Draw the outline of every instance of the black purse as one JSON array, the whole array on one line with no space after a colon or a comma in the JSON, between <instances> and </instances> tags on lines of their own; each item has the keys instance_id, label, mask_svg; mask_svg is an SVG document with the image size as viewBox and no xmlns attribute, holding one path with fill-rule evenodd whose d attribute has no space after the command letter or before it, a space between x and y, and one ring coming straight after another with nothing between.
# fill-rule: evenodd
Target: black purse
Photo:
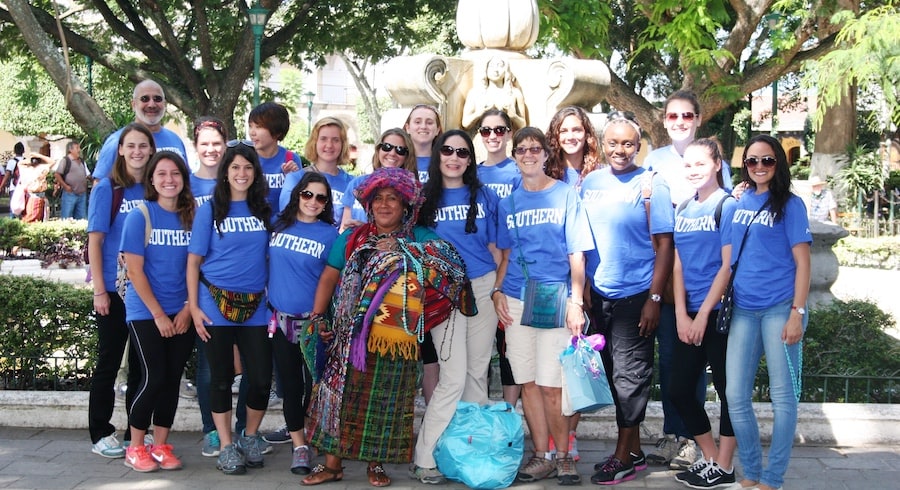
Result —
<instances>
[{"instance_id":1,"label":"black purse","mask_svg":"<svg viewBox=\"0 0 900 490\"><path fill-rule=\"evenodd\" d=\"M731 268L731 274L727 285L723 293L719 310L717 316L716 327L716 331L722 334L728 334L734 310L734 281L741 254L752 224L764 208L768 207L769 201L767 200L754 215L747 227L743 236L737 258Z\"/></svg>"}]
</instances>

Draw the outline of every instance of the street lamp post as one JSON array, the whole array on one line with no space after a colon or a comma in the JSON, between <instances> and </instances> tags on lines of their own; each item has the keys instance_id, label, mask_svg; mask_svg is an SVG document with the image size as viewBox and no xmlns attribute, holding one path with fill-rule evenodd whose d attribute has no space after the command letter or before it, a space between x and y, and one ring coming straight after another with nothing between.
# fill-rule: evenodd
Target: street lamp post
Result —
<instances>
[{"instance_id":1,"label":"street lamp post","mask_svg":"<svg viewBox=\"0 0 900 490\"><path fill-rule=\"evenodd\" d=\"M257 0L252 8L248 11L254 39L254 90L253 99L254 107L260 104L260 56L261 39L263 35L268 16L269 10L263 7Z\"/></svg>"},{"instance_id":2,"label":"street lamp post","mask_svg":"<svg viewBox=\"0 0 900 490\"><path fill-rule=\"evenodd\" d=\"M308 118L308 138L311 134L312 122L312 113L313 101L316 94L310 91L304 94L307 100Z\"/></svg>"}]
</instances>

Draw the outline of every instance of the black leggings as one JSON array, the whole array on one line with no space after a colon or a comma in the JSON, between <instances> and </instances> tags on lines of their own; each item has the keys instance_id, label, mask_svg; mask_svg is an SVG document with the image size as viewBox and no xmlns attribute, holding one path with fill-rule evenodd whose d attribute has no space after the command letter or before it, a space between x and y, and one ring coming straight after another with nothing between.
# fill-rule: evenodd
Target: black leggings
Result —
<instances>
[{"instance_id":1,"label":"black leggings","mask_svg":"<svg viewBox=\"0 0 900 490\"><path fill-rule=\"evenodd\" d=\"M234 379L234 354L233 347L236 343L244 361L244 378L248 381L247 407L256 410L267 410L272 374L272 344L267 336L266 326L207 326L210 337L205 346L210 369L210 405L212 413L225 413L232 410L232 393L231 389Z\"/></svg>"},{"instance_id":2,"label":"black leggings","mask_svg":"<svg viewBox=\"0 0 900 490\"><path fill-rule=\"evenodd\" d=\"M288 341L281 329L277 329L272 340L272 350L283 393L283 412L288 431L295 432L303 429L308 407L310 402L312 385L312 378L299 346Z\"/></svg>"},{"instance_id":3,"label":"black leggings","mask_svg":"<svg viewBox=\"0 0 900 490\"><path fill-rule=\"evenodd\" d=\"M716 332L717 311L712 311L709 316L702 343L698 346L687 344L676 338L673 359L673 368L669 374L672 391L672 401L692 436L710 432L711 426L703 404L698 401L695 394L697 380L703 373L708 362L711 369L714 386L721 401L719 432L721 436L734 436L729 414L725 391L726 383L725 365L726 359L727 336ZM695 312L690 314L691 318L697 316Z\"/></svg>"},{"instance_id":4,"label":"black leggings","mask_svg":"<svg viewBox=\"0 0 900 490\"><path fill-rule=\"evenodd\" d=\"M141 320L128 323L131 341L140 364L141 378L134 395L129 416L129 425L140 430L147 430L151 422L158 427L171 428L177 409L181 377L186 363L192 352L195 334L193 327L189 328L187 332L168 338L163 338L153 320ZM175 319L173 314L169 319Z\"/></svg>"}]
</instances>

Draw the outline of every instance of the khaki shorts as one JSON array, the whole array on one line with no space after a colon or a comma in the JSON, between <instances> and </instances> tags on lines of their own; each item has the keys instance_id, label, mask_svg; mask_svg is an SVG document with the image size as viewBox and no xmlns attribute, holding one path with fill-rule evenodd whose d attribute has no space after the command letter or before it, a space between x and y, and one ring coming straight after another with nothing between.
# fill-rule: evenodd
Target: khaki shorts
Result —
<instances>
[{"instance_id":1,"label":"khaki shorts","mask_svg":"<svg viewBox=\"0 0 900 490\"><path fill-rule=\"evenodd\" d=\"M562 374L559 356L571 341L571 334L568 328L560 328L546 329L519 325L523 310L523 302L517 298L506 296L510 314L514 320L513 324L506 329L507 356L516 382L522 384L533 382L537 385L558 388L562 388Z\"/></svg>"}]
</instances>

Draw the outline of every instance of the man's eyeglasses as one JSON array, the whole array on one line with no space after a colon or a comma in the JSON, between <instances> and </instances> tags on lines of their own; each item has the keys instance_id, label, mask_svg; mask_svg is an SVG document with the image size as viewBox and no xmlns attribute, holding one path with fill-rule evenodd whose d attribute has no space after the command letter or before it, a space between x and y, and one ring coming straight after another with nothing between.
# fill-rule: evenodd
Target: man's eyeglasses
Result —
<instances>
[{"instance_id":1,"label":"man's eyeglasses","mask_svg":"<svg viewBox=\"0 0 900 490\"><path fill-rule=\"evenodd\" d=\"M531 147L517 147L513 149L514 153L519 156L523 156L527 153L531 153L533 155L539 155L544 149L540 146L535 146Z\"/></svg>"},{"instance_id":2,"label":"man's eyeglasses","mask_svg":"<svg viewBox=\"0 0 900 490\"><path fill-rule=\"evenodd\" d=\"M665 119L669 122L676 122L680 118L686 122L692 122L699 114L691 112L675 113L677 112L669 112L665 114Z\"/></svg>"},{"instance_id":3,"label":"man's eyeglasses","mask_svg":"<svg viewBox=\"0 0 900 490\"><path fill-rule=\"evenodd\" d=\"M496 135L501 137L511 130L506 126L488 127L485 126L478 128L478 131L482 137L489 137L492 131Z\"/></svg>"},{"instance_id":4,"label":"man's eyeglasses","mask_svg":"<svg viewBox=\"0 0 900 490\"><path fill-rule=\"evenodd\" d=\"M255 148L254 144L252 140L246 140L235 139L230 141L226 142L226 148L234 148L239 145L243 145L250 148Z\"/></svg>"},{"instance_id":5,"label":"man's eyeglasses","mask_svg":"<svg viewBox=\"0 0 900 490\"><path fill-rule=\"evenodd\" d=\"M748 167L752 167L756 166L761 163L765 167L771 168L775 166L777 162L776 158L771 156L766 156L761 158L755 157L748 157L743 160L743 164Z\"/></svg>"},{"instance_id":6,"label":"man's eyeglasses","mask_svg":"<svg viewBox=\"0 0 900 490\"><path fill-rule=\"evenodd\" d=\"M409 149L404 146L399 146L384 142L383 142L378 145L378 148L387 153L389 153L392 149L398 156L405 156L409 153Z\"/></svg>"},{"instance_id":7,"label":"man's eyeglasses","mask_svg":"<svg viewBox=\"0 0 900 490\"><path fill-rule=\"evenodd\" d=\"M316 202L323 205L327 204L329 200L329 196L322 194L314 194L313 192L306 190L300 191L300 197L304 200L309 200L315 198Z\"/></svg>"},{"instance_id":8,"label":"man's eyeglasses","mask_svg":"<svg viewBox=\"0 0 900 490\"><path fill-rule=\"evenodd\" d=\"M468 159L471 155L470 151L466 148L455 148L451 146L445 145L439 149L441 155L446 156L451 156L455 152L456 156L463 159Z\"/></svg>"},{"instance_id":9,"label":"man's eyeglasses","mask_svg":"<svg viewBox=\"0 0 900 490\"><path fill-rule=\"evenodd\" d=\"M161 103L165 101L165 97L158 95L151 96L147 95L143 95L139 97L139 101L143 103L147 103L148 102L152 99L155 103Z\"/></svg>"}]
</instances>

